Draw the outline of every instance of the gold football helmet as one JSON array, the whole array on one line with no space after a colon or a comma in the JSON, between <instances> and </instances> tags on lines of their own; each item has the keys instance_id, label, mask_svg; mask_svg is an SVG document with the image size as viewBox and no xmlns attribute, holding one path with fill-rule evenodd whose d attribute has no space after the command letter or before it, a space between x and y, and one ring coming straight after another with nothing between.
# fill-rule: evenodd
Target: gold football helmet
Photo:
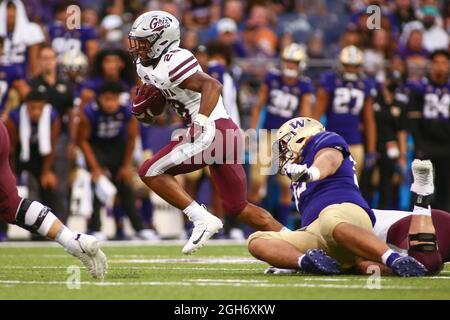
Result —
<instances>
[{"instance_id":1,"label":"gold football helmet","mask_svg":"<svg viewBox=\"0 0 450 320\"><path fill-rule=\"evenodd\" d=\"M288 164L292 163L299 158L306 144L310 138L325 130L324 126L318 121L314 119L305 117L298 117L288 121L281 126L277 132L276 140L274 143L272 148L274 157L279 158L273 160L278 162L279 173L284 174L282 169Z\"/></svg>"}]
</instances>

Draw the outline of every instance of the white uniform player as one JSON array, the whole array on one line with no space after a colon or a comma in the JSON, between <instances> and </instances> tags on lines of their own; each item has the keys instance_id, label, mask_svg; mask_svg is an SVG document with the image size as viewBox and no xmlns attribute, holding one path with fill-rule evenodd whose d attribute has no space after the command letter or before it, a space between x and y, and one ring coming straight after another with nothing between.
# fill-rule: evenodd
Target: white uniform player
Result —
<instances>
[{"instance_id":1,"label":"white uniform player","mask_svg":"<svg viewBox=\"0 0 450 320\"><path fill-rule=\"evenodd\" d=\"M371 209L374 213L376 218L376 222L374 226L374 232L383 242L387 242L387 237L390 227L398 221L413 214L411 212L405 211L389 210L385 210Z\"/></svg>"},{"instance_id":2,"label":"white uniform player","mask_svg":"<svg viewBox=\"0 0 450 320\"><path fill-rule=\"evenodd\" d=\"M140 176L144 183L162 198L175 207L183 211L194 224L192 235L182 251L186 254L190 254L199 248L215 233L222 227L222 222L193 200L179 185L174 176L194 171L209 165L212 180L220 195L223 208L226 213L240 216L241 220L260 230L271 230L278 231L283 228L268 212L247 202L247 194L246 175L241 163L242 157L240 147L242 143L239 128L230 118L226 111L221 97L222 85L216 80L204 73L192 53L187 50L179 48L180 40L179 22L173 15L162 11L149 11L137 18L129 34L130 51L142 82L156 86L162 93L170 104L189 126L185 140L182 136L177 141L172 141L152 157L144 162L139 171ZM135 114L143 113L137 110L142 97L147 98L139 89L133 109Z\"/></svg>"},{"instance_id":3,"label":"white uniform player","mask_svg":"<svg viewBox=\"0 0 450 320\"><path fill-rule=\"evenodd\" d=\"M197 115L200 108L200 104L201 94L197 92L180 88L179 85L185 80L197 72L202 70L196 59L192 53L185 49L176 47L163 54L159 62L155 67L151 66L145 67L139 63L137 65L137 72L140 77L142 82L155 85L159 89L160 89L168 102L175 110L180 117L184 119L187 124L190 124ZM210 122L222 118L229 118L222 101L222 97L220 97L214 109L208 118Z\"/></svg>"}]
</instances>

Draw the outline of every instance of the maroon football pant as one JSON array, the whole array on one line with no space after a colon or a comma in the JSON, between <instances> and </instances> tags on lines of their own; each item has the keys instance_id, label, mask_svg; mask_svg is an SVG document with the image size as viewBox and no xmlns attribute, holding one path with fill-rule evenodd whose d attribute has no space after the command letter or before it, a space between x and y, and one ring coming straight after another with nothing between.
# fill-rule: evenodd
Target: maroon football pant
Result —
<instances>
[{"instance_id":1,"label":"maroon football pant","mask_svg":"<svg viewBox=\"0 0 450 320\"><path fill-rule=\"evenodd\" d=\"M441 264L450 261L450 213L440 210L432 209L432 219L436 234L438 250L440 257L433 257L432 253L423 252L418 255L413 254L413 256L426 266L428 270L432 271L433 270L437 271L441 269ZM410 224L412 216L407 216L394 223L390 228L387 235L387 242L396 246L402 249L408 249L408 236Z\"/></svg>"},{"instance_id":2,"label":"maroon football pant","mask_svg":"<svg viewBox=\"0 0 450 320\"><path fill-rule=\"evenodd\" d=\"M140 177L153 176L164 173L169 174L174 176L198 170L208 165L211 173L211 178L219 193L222 203L225 212L232 215L238 215L247 205L247 188L246 175L242 165L242 136L238 127L231 119L219 119L215 121L215 134L212 143L206 147L198 147L197 150L193 150L193 145L180 138L176 141L172 141L163 148L152 157L144 162L139 171ZM216 160L213 164L211 158Z\"/></svg>"},{"instance_id":3,"label":"maroon football pant","mask_svg":"<svg viewBox=\"0 0 450 320\"><path fill-rule=\"evenodd\" d=\"M4 124L0 120L0 217L8 223L12 223L15 219L17 210L20 204L21 200L18 194L16 186L16 179L12 172L9 161L9 156L10 144L8 132Z\"/></svg>"}]
</instances>

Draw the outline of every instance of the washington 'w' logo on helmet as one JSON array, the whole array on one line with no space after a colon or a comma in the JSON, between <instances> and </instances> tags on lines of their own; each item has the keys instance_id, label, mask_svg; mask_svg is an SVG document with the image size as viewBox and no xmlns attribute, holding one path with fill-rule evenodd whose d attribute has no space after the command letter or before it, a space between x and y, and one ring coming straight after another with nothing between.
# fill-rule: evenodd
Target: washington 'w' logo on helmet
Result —
<instances>
[{"instance_id":1,"label":"washington 'w' logo on helmet","mask_svg":"<svg viewBox=\"0 0 450 320\"><path fill-rule=\"evenodd\" d=\"M292 121L288 124L294 129L296 129L300 127L304 127L305 126L305 122L303 118L302 120L300 117L300 120Z\"/></svg>"},{"instance_id":2,"label":"washington 'w' logo on helmet","mask_svg":"<svg viewBox=\"0 0 450 320\"><path fill-rule=\"evenodd\" d=\"M283 174L283 169L286 165L294 162L299 158L305 146L310 139L317 134L325 130L324 126L318 121L314 119L306 117L298 117L288 121L281 126L277 132L277 137L272 147L273 153L279 159L273 159L278 162L279 172Z\"/></svg>"}]
</instances>

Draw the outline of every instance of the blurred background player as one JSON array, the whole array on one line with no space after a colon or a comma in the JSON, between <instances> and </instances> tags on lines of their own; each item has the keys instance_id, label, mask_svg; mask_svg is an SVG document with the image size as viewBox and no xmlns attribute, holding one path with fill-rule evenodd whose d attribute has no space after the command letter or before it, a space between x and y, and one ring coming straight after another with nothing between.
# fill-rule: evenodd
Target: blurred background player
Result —
<instances>
[{"instance_id":1,"label":"blurred background player","mask_svg":"<svg viewBox=\"0 0 450 320\"><path fill-rule=\"evenodd\" d=\"M398 194L399 186L406 177L407 167L407 131L408 127L407 114L407 99L402 92L402 77L399 71L394 71L387 74L387 78L379 87L373 103L377 129L377 149L378 157L375 166L366 169L363 173L360 180L360 189L365 198L373 207L374 195L378 192L378 200L376 207L380 209L398 209Z\"/></svg>"},{"instance_id":2,"label":"blurred background player","mask_svg":"<svg viewBox=\"0 0 450 320\"><path fill-rule=\"evenodd\" d=\"M449 168L450 158L450 92L449 73L450 69L449 58L450 56L447 50L439 50L432 53L430 57L431 61L431 67L428 75L419 81L408 81L405 85L405 92L409 99L408 105L410 110L415 112L415 116L411 121L411 130L414 137L416 157L420 159L430 159L433 163L436 174L435 180L436 190L434 193L433 207L450 212L450 172Z\"/></svg>"},{"instance_id":3,"label":"blurred background player","mask_svg":"<svg viewBox=\"0 0 450 320\"><path fill-rule=\"evenodd\" d=\"M58 178L58 184L56 190L58 200L54 207L55 211L59 213L59 219L66 224L69 213L68 203L69 201L69 175L71 167L75 154L75 122L73 109L74 99L73 86L68 81L63 79L58 71L58 63L56 51L51 46L43 46L40 51L40 72L36 77L31 79L29 83L32 88L36 88L45 93L47 101L57 113L60 120L60 132L58 135L55 147L55 173Z\"/></svg>"},{"instance_id":4,"label":"blurred background player","mask_svg":"<svg viewBox=\"0 0 450 320\"><path fill-rule=\"evenodd\" d=\"M73 4L71 1L65 1L65 0L58 3L55 8L55 19L48 27L48 36L52 46L55 50L57 54L59 63L60 61L61 63L63 55L67 52L71 51L75 53L82 52L86 55L92 64L99 49L98 37L96 29L85 24L78 26L73 25L74 21L72 15L73 11L67 9L68 7Z\"/></svg>"},{"instance_id":5,"label":"blurred background player","mask_svg":"<svg viewBox=\"0 0 450 320\"><path fill-rule=\"evenodd\" d=\"M81 84L80 99L80 109L83 109L86 104L94 100L99 93L100 88L105 81L113 81L120 82L123 89L120 98L122 104L128 104L130 101L130 92L134 85L134 80L135 80L130 67L130 61L127 55L123 50L117 49L106 49L99 52L95 57L95 61L92 66L90 76L85 79Z\"/></svg>"},{"instance_id":6,"label":"blurred background player","mask_svg":"<svg viewBox=\"0 0 450 320\"><path fill-rule=\"evenodd\" d=\"M107 176L118 190L118 197L113 210L123 210L130 220L132 226L140 238L146 239L149 230L144 229L142 221L136 210L136 199L132 189L132 158L136 140L139 130L137 121L131 114L131 110L120 103L120 95L123 89L119 82L104 82L100 89L100 93L96 101L87 105L80 114L80 126L78 132L78 144L82 150L91 174L93 184L97 183L102 176ZM101 229L100 210L102 206L100 200L94 196L93 212L88 225L88 231L96 235ZM115 214L117 228L116 235L123 228L120 214Z\"/></svg>"},{"instance_id":7,"label":"blurred background player","mask_svg":"<svg viewBox=\"0 0 450 320\"><path fill-rule=\"evenodd\" d=\"M2 178L0 181L0 217L6 222L10 224L15 224L27 230L48 238L54 240L64 247L67 252L76 257L84 264L92 276L98 278L103 278L107 270L107 259L103 252L100 250L98 241L94 237L79 233L75 233L69 229L60 221L56 217L51 211L51 209L43 205L39 202L20 198L17 192L16 184L16 180L11 170L9 158L10 154L9 147L10 143L7 130L3 122L0 122L0 171Z\"/></svg>"},{"instance_id":8,"label":"blurred background player","mask_svg":"<svg viewBox=\"0 0 450 320\"><path fill-rule=\"evenodd\" d=\"M355 46L347 46L340 52L339 56L340 72L329 72L322 74L319 88L317 90L317 97L316 108L314 114L315 119L320 120L322 115L326 114L326 124L327 130L335 132L342 136L349 144L351 154L356 163L356 169L357 177L359 178L364 167L371 168L375 164L376 156L376 126L373 108L373 84L361 74L361 67L363 63L363 55L360 49Z\"/></svg>"},{"instance_id":9,"label":"blurred background player","mask_svg":"<svg viewBox=\"0 0 450 320\"><path fill-rule=\"evenodd\" d=\"M272 156L272 144L275 139L275 131L288 120L297 116L310 117L312 113L312 85L310 79L301 75L306 66L307 57L303 46L294 43L287 46L282 53L280 65L280 70L274 70L267 73L260 89L257 104L252 108L251 129L264 129L257 131L259 140L255 163L251 168L251 182L249 200L254 203L259 204L261 200L262 188L266 185L268 176L264 171L270 167ZM291 206L290 179L281 175L278 179L281 191L280 199L276 217L283 225L287 225ZM265 111L263 116L261 110Z\"/></svg>"},{"instance_id":10,"label":"blurred background player","mask_svg":"<svg viewBox=\"0 0 450 320\"><path fill-rule=\"evenodd\" d=\"M29 21L25 9L24 4L19 0L9 0L0 2L0 37L5 38L3 51L0 60L2 64L14 66L20 70L20 74L23 79L37 74L39 70L39 47L45 40L44 32L38 24Z\"/></svg>"},{"instance_id":11,"label":"blurred background player","mask_svg":"<svg viewBox=\"0 0 450 320\"><path fill-rule=\"evenodd\" d=\"M8 116L9 108L7 104L9 95L11 88L15 88L19 93L22 99L25 97L29 90L29 88L26 82L23 78L23 75L20 69L17 65L12 65L4 64L0 59L0 121L5 122ZM0 57L3 53L4 43L4 38L0 36Z\"/></svg>"}]
</instances>

